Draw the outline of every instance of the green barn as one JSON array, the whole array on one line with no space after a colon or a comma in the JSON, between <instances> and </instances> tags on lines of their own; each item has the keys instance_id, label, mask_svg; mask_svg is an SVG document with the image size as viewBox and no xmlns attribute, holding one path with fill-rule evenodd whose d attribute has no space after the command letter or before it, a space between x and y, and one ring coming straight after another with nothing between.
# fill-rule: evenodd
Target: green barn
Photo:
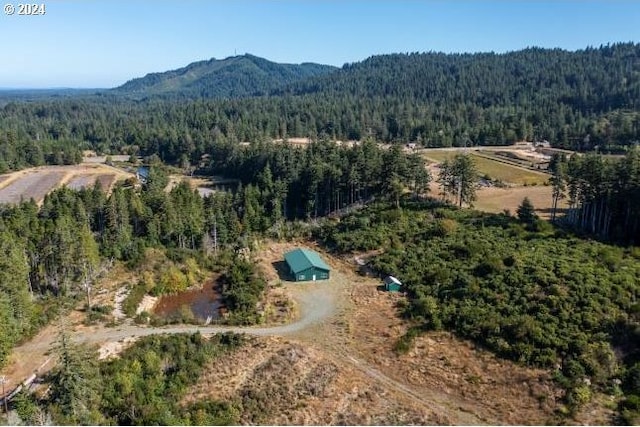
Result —
<instances>
[{"instance_id":1,"label":"green barn","mask_svg":"<svg viewBox=\"0 0 640 427\"><path fill-rule=\"evenodd\" d=\"M301 249L299 248L286 253L284 257L294 281L307 281L324 280L329 279L330 268L320 257L316 252L306 249Z\"/></svg>"}]
</instances>

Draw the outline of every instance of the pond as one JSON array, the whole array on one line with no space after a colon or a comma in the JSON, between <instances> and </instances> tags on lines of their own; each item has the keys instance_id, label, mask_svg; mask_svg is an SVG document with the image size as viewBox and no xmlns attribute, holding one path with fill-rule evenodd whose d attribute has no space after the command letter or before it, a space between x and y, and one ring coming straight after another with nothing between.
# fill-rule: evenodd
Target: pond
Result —
<instances>
[{"instance_id":1,"label":"pond","mask_svg":"<svg viewBox=\"0 0 640 427\"><path fill-rule=\"evenodd\" d=\"M213 320L220 318L220 309L223 307L220 295L215 288L215 283L213 279L205 281L202 287L188 290L177 294L161 296L154 310L154 314L167 319L178 319L189 315L188 309L197 320L204 322L208 319Z\"/></svg>"}]
</instances>

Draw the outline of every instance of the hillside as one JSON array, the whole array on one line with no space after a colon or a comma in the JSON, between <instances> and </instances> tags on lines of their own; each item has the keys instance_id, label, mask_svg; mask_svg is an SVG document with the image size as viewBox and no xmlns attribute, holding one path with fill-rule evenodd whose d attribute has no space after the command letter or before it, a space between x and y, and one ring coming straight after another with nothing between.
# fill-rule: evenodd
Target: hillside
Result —
<instances>
[{"instance_id":1,"label":"hillside","mask_svg":"<svg viewBox=\"0 0 640 427\"><path fill-rule=\"evenodd\" d=\"M12 141L0 150L8 170L41 164L36 146L41 146L47 163L48 153L69 152L69 144L116 153L133 146L142 155L158 154L166 162L177 162L183 155L194 161L212 150L215 143L226 141L252 141L298 137L357 140L369 137L381 142L402 144L412 142L424 147L479 146L507 145L519 141L550 141L554 147L580 151L621 154L640 139L640 44L625 43L573 51L533 48L503 54L487 53L465 54L424 53L380 55L338 69L315 64L288 65L275 63L249 55L199 62L179 70L153 74L129 82L119 88L91 97L44 99L32 102L10 102L0 110L0 128L10 129L10 135L0 134L0 141ZM135 103L132 99L150 100Z\"/></svg>"},{"instance_id":2,"label":"hillside","mask_svg":"<svg viewBox=\"0 0 640 427\"><path fill-rule=\"evenodd\" d=\"M326 74L333 71L335 67L313 63L293 64L280 64L248 54L219 60L214 58L207 60L192 63L182 68L165 72L151 73L141 78L132 79L114 90L119 93L137 96L166 95L178 97L195 98L202 97L206 98L241 97L267 94L285 85L310 77Z\"/></svg>"},{"instance_id":3,"label":"hillside","mask_svg":"<svg viewBox=\"0 0 640 427\"><path fill-rule=\"evenodd\" d=\"M637 109L640 105L640 45L628 43L574 51L555 49L531 48L502 54L484 53L449 54L432 52L426 53L394 54L373 56L363 61L344 65L338 72L297 82L288 87L289 92L298 95L316 93L372 98L389 96L443 104L468 103L478 107L526 105L532 101L552 100L557 103L569 105L581 111L593 111L600 112L618 108Z\"/></svg>"}]
</instances>

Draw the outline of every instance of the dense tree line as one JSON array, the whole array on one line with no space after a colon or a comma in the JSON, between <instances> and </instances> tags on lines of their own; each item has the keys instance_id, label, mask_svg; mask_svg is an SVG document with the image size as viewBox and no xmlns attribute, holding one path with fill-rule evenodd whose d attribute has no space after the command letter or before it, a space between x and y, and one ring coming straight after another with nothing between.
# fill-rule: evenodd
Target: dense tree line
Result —
<instances>
[{"instance_id":1,"label":"dense tree line","mask_svg":"<svg viewBox=\"0 0 640 427\"><path fill-rule=\"evenodd\" d=\"M36 135L36 139L30 138L19 138L15 132L11 131L0 132L0 173L5 173L12 170L18 170L33 166L50 165L63 165L76 164L82 162L82 153L76 141L68 140L52 140L50 139L39 141Z\"/></svg>"},{"instance_id":2,"label":"dense tree line","mask_svg":"<svg viewBox=\"0 0 640 427\"><path fill-rule=\"evenodd\" d=\"M382 196L397 199L406 185L416 196L426 192L431 177L424 167L424 161L417 155L406 155L397 144L388 150L380 150L372 140L368 140L349 148L339 146L326 140L309 145L305 150L286 144L253 144L248 147L239 147L232 143L216 144L211 152L211 161L208 172L242 180L244 188L246 225L255 230L263 229L281 219L291 219L323 216L351 204ZM268 222L260 226L258 219Z\"/></svg>"},{"instance_id":3,"label":"dense tree line","mask_svg":"<svg viewBox=\"0 0 640 427\"><path fill-rule=\"evenodd\" d=\"M108 92L96 95L9 102L0 109L0 129L13 135L0 149L23 156L18 162L10 160L7 167L11 169L38 162L39 154L24 155L17 147L39 145L45 156L61 151L71 157L66 140L78 148L91 148L101 152L149 155L158 154L164 162L177 163L184 155L195 164L215 143L268 140L275 138L302 137L359 140L369 137L386 142L413 142L430 147L509 144L519 140L550 140L555 146L583 151L618 152L640 139L640 112L639 44L616 44L572 52L534 48L505 54L480 54L450 55L434 53L386 55L374 57L270 95L242 98L210 99L174 99L150 98L137 102Z\"/></svg>"},{"instance_id":4,"label":"dense tree line","mask_svg":"<svg viewBox=\"0 0 640 427\"><path fill-rule=\"evenodd\" d=\"M570 224L591 234L626 243L637 244L640 240L640 225L638 221L640 210L638 203L640 199L640 150L633 148L622 158L608 158L592 154L583 156L573 155L568 159L564 156L557 156L552 163L553 176L552 181L555 207L559 198L566 198L570 206L569 211L564 220Z\"/></svg>"}]
</instances>

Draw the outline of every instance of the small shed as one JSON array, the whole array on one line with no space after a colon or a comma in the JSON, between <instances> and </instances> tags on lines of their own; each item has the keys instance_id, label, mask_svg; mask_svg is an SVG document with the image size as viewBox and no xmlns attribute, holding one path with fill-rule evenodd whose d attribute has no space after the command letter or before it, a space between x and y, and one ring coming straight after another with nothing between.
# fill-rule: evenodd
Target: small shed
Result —
<instances>
[{"instance_id":1,"label":"small shed","mask_svg":"<svg viewBox=\"0 0 640 427\"><path fill-rule=\"evenodd\" d=\"M320 257L316 252L306 249L299 248L286 253L284 257L294 281L307 281L324 280L329 279L330 272L330 268Z\"/></svg>"},{"instance_id":2,"label":"small shed","mask_svg":"<svg viewBox=\"0 0 640 427\"><path fill-rule=\"evenodd\" d=\"M391 292L398 292L401 290L402 284L398 279L392 276L386 276L383 281L385 290Z\"/></svg>"},{"instance_id":3,"label":"small shed","mask_svg":"<svg viewBox=\"0 0 640 427\"><path fill-rule=\"evenodd\" d=\"M148 180L150 172L150 168L147 166L141 166L137 168L136 173L136 177L142 184L146 184Z\"/></svg>"}]
</instances>

